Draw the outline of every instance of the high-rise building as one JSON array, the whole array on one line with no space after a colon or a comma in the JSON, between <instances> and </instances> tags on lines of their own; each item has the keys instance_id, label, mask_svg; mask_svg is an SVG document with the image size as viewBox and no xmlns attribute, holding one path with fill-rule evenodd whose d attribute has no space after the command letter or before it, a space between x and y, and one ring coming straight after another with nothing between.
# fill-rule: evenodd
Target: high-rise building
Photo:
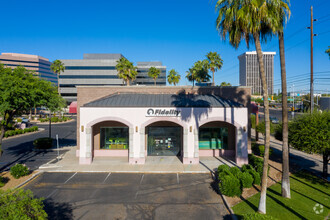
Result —
<instances>
[{"instance_id":1,"label":"high-rise building","mask_svg":"<svg viewBox=\"0 0 330 220\"><path fill-rule=\"evenodd\" d=\"M47 59L43 57L35 55L22 54L14 53L2 53L0 56L0 63L4 64L4 65L13 69L17 67L18 66L23 66L27 69L33 71L42 79L44 79L53 83L57 85L57 75L50 70L51 62Z\"/></svg>"},{"instance_id":2,"label":"high-rise building","mask_svg":"<svg viewBox=\"0 0 330 220\"><path fill-rule=\"evenodd\" d=\"M124 56L121 54L84 54L82 59L77 59L73 60L65 59L60 60L64 63L65 68L64 72L60 74L59 79L60 92L63 98L70 102L77 100L77 91L76 86L100 86L104 85L111 86L117 86L126 85L123 79L120 79L117 74L116 66L119 59ZM138 74L136 80L130 84L143 85L154 85L153 79L148 76L148 71L151 66L153 66L162 71L159 77L156 81L156 85L166 85L166 67L160 62L137 62L137 68Z\"/></svg>"},{"instance_id":3,"label":"high-rise building","mask_svg":"<svg viewBox=\"0 0 330 220\"><path fill-rule=\"evenodd\" d=\"M257 59L257 55L256 50L252 52L246 52L239 56L238 55L239 63L239 82L241 86L247 86L251 87L251 94L262 94L261 78L260 77L258 60ZM273 94L274 72L274 60L275 52L263 52L263 58L267 84L268 90L268 94Z\"/></svg>"}]
</instances>

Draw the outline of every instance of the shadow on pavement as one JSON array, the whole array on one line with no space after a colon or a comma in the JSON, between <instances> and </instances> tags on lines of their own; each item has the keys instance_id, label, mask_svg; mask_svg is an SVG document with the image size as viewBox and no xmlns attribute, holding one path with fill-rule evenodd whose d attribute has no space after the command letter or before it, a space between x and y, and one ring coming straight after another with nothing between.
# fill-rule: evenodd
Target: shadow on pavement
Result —
<instances>
[{"instance_id":1,"label":"shadow on pavement","mask_svg":"<svg viewBox=\"0 0 330 220\"><path fill-rule=\"evenodd\" d=\"M51 220L69 220L73 219L73 209L71 205L69 203L65 203L55 202L51 199L47 199L43 201L45 206L45 210L48 215L48 219Z\"/></svg>"}]
</instances>

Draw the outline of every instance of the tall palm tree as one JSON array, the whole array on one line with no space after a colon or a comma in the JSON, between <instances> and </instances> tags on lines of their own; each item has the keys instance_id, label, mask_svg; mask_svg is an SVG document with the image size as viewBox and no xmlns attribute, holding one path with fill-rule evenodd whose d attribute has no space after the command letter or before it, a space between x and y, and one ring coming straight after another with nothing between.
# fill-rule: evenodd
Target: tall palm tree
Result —
<instances>
[{"instance_id":1,"label":"tall palm tree","mask_svg":"<svg viewBox=\"0 0 330 220\"><path fill-rule=\"evenodd\" d=\"M210 52L206 55L208 62L209 60L209 69L211 70L212 74L212 83L213 87L215 85L214 78L214 72L215 72L220 69L221 69L222 65L223 65L223 61L220 56L217 52Z\"/></svg>"},{"instance_id":2,"label":"tall palm tree","mask_svg":"<svg viewBox=\"0 0 330 220\"><path fill-rule=\"evenodd\" d=\"M324 52L327 53L329 56L329 60L330 58L330 45L327 50Z\"/></svg>"},{"instance_id":3,"label":"tall palm tree","mask_svg":"<svg viewBox=\"0 0 330 220\"><path fill-rule=\"evenodd\" d=\"M160 70L155 67L150 67L148 72L148 76L152 78L153 78L154 82L155 87L156 85L156 80L159 76L160 74Z\"/></svg>"},{"instance_id":4,"label":"tall palm tree","mask_svg":"<svg viewBox=\"0 0 330 220\"><path fill-rule=\"evenodd\" d=\"M199 61L195 62L194 67L194 68L196 71L196 73L195 80L200 83L202 82L206 82L210 81L211 76L208 74L209 62L208 60L202 60L204 61Z\"/></svg>"},{"instance_id":5,"label":"tall palm tree","mask_svg":"<svg viewBox=\"0 0 330 220\"><path fill-rule=\"evenodd\" d=\"M258 210L261 213L266 213L267 172L268 170L269 149L270 143L270 131L269 110L268 93L263 57L261 46L260 38L265 39L270 32L275 32L275 28L272 22L277 22L273 19L275 13L269 5L266 0L218 0L216 7L219 14L216 22L216 26L221 36L225 39L225 38L228 33L230 45L231 43L237 49L242 39L244 38L249 48L249 42L253 39L256 49L262 88L264 105L265 125L265 148L263 168L261 192Z\"/></svg>"},{"instance_id":6,"label":"tall palm tree","mask_svg":"<svg viewBox=\"0 0 330 220\"><path fill-rule=\"evenodd\" d=\"M282 137L283 135L282 144L282 184L281 186L282 196L286 198L291 198L290 188L289 167L289 155L288 132L288 114L287 107L288 109L287 100L287 92L286 71L285 60L284 37L284 26L287 20L291 13L288 5L288 1L284 0L273 1L273 3L276 3L271 6L275 6L278 14L278 22L277 33L279 41L280 60L281 68L281 75L282 97Z\"/></svg>"},{"instance_id":7,"label":"tall palm tree","mask_svg":"<svg viewBox=\"0 0 330 220\"><path fill-rule=\"evenodd\" d=\"M133 63L128 60L124 57L121 57L117 62L116 69L118 73L118 77L124 80L125 81L127 86L131 85L130 84L130 81L134 81L136 79L137 73L137 69L133 64Z\"/></svg>"},{"instance_id":8,"label":"tall palm tree","mask_svg":"<svg viewBox=\"0 0 330 220\"><path fill-rule=\"evenodd\" d=\"M193 87L195 83L195 80L197 72L195 68L194 69L194 65L192 68L188 68L190 69L185 73L187 73L186 78L189 80L187 81L193 82Z\"/></svg>"},{"instance_id":9,"label":"tall palm tree","mask_svg":"<svg viewBox=\"0 0 330 220\"><path fill-rule=\"evenodd\" d=\"M50 67L53 72L57 74L58 90L59 95L60 93L59 79L59 75L60 75L62 71L63 73L65 69L64 62L63 64L60 60L56 59L51 65L51 67Z\"/></svg>"},{"instance_id":10,"label":"tall palm tree","mask_svg":"<svg viewBox=\"0 0 330 220\"><path fill-rule=\"evenodd\" d=\"M169 84L174 84L175 87L177 83L178 84L181 78L181 76L173 69L172 68L169 72L169 76L168 74L167 79Z\"/></svg>"}]
</instances>

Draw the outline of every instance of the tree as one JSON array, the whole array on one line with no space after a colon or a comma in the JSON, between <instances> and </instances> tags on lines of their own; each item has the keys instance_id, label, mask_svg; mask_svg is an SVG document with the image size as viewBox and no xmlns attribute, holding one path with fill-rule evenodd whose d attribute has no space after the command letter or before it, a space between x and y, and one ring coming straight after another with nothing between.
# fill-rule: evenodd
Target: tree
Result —
<instances>
[{"instance_id":1,"label":"tree","mask_svg":"<svg viewBox=\"0 0 330 220\"><path fill-rule=\"evenodd\" d=\"M137 73L137 67L134 66L132 62L131 62L124 57L121 57L117 62L116 69L118 73L118 77L124 80L128 86L130 85L130 81L134 81L136 79Z\"/></svg>"},{"instance_id":2,"label":"tree","mask_svg":"<svg viewBox=\"0 0 330 220\"><path fill-rule=\"evenodd\" d=\"M330 112L326 111L322 112L315 111L311 114L305 114L299 117L296 117L289 125L289 142L291 146L299 150L304 151L308 153L315 153L323 155L323 177L327 179L328 171L328 165L330 153Z\"/></svg>"},{"instance_id":3,"label":"tree","mask_svg":"<svg viewBox=\"0 0 330 220\"><path fill-rule=\"evenodd\" d=\"M267 2L266 0L238 0L234 1L230 0L219 0L216 5L216 8L218 12L218 16L216 22L216 26L221 36L225 39L228 34L230 44L237 49L242 39L244 38L249 48L249 42L253 39L256 48L263 94L265 121L265 148L263 170L261 191L258 211L261 213L266 213L266 202L267 180L268 161L269 157L270 135L269 105L268 98L268 90L266 80L263 57L260 38L263 40L268 36L270 32L275 32L275 25L271 22L275 22L276 12L272 6L272 1Z\"/></svg>"},{"instance_id":4,"label":"tree","mask_svg":"<svg viewBox=\"0 0 330 220\"><path fill-rule=\"evenodd\" d=\"M282 97L282 177L281 186L282 196L286 198L291 198L290 188L289 165L289 155L288 132L288 114L287 107L288 109L287 100L287 92L286 71L285 60L284 37L284 26L287 20L291 13L286 0L279 0L278 3L280 4L274 4L276 8L276 12L278 13L277 20L277 25L276 29L279 41L280 60L281 68L281 75Z\"/></svg>"},{"instance_id":5,"label":"tree","mask_svg":"<svg viewBox=\"0 0 330 220\"><path fill-rule=\"evenodd\" d=\"M169 76L168 74L167 79L169 84L174 84L175 87L177 83L178 84L181 78L181 76L173 69L172 68L169 72Z\"/></svg>"},{"instance_id":6,"label":"tree","mask_svg":"<svg viewBox=\"0 0 330 220\"><path fill-rule=\"evenodd\" d=\"M222 86L232 86L231 83L223 82L219 85Z\"/></svg>"},{"instance_id":7,"label":"tree","mask_svg":"<svg viewBox=\"0 0 330 220\"><path fill-rule=\"evenodd\" d=\"M58 88L58 93L60 94L59 78L59 74L60 76L61 72L64 72L65 68L64 64L59 60L55 60L51 65L51 67L50 67L53 72L57 74Z\"/></svg>"},{"instance_id":8,"label":"tree","mask_svg":"<svg viewBox=\"0 0 330 220\"><path fill-rule=\"evenodd\" d=\"M159 76L160 74L160 70L154 67L150 67L148 72L148 76L152 78L153 78L154 82L154 85L156 85L156 80Z\"/></svg>"},{"instance_id":9,"label":"tree","mask_svg":"<svg viewBox=\"0 0 330 220\"><path fill-rule=\"evenodd\" d=\"M29 111L32 107L39 107L43 106L51 108L53 107L60 106L59 100L63 100L58 93L56 87L51 84L51 82L43 80L34 75L23 67L21 66L17 67L13 70L10 68L6 68L0 63L0 116L1 120L0 149L5 131L8 130L8 125L12 122L15 115L20 115L24 113Z\"/></svg>"},{"instance_id":10,"label":"tree","mask_svg":"<svg viewBox=\"0 0 330 220\"><path fill-rule=\"evenodd\" d=\"M186 78L189 80L187 81L193 82L193 87L195 83L196 73L197 75L197 71L193 66L192 68L188 68L190 69L185 73L187 73Z\"/></svg>"},{"instance_id":11,"label":"tree","mask_svg":"<svg viewBox=\"0 0 330 220\"><path fill-rule=\"evenodd\" d=\"M222 65L223 65L223 61L220 56L217 52L209 52L206 56L209 63L208 68L211 70L212 74L212 83L213 87L215 85L214 78L214 72L215 72L220 69L221 69Z\"/></svg>"},{"instance_id":12,"label":"tree","mask_svg":"<svg viewBox=\"0 0 330 220\"><path fill-rule=\"evenodd\" d=\"M36 219L40 220L47 219L47 214L44 210L43 198L34 198L33 193L29 190L18 189L16 190L8 190L0 192L0 219Z\"/></svg>"},{"instance_id":13,"label":"tree","mask_svg":"<svg viewBox=\"0 0 330 220\"><path fill-rule=\"evenodd\" d=\"M329 60L330 58L330 45L327 50L324 52L327 53L329 56Z\"/></svg>"},{"instance_id":14,"label":"tree","mask_svg":"<svg viewBox=\"0 0 330 220\"><path fill-rule=\"evenodd\" d=\"M195 62L194 66L195 72L196 70L195 80L200 83L202 82L206 82L210 81L211 76L208 74L208 70L209 64L208 60L202 60L204 61L199 61Z\"/></svg>"}]
</instances>

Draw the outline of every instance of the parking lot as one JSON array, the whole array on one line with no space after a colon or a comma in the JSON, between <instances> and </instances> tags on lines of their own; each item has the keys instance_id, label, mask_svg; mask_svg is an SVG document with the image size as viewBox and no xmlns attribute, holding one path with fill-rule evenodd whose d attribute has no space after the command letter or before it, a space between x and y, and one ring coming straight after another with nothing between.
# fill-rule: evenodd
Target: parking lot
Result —
<instances>
[{"instance_id":1,"label":"parking lot","mask_svg":"<svg viewBox=\"0 0 330 220\"><path fill-rule=\"evenodd\" d=\"M46 210L49 215L50 219L221 219L228 214L220 196L211 187L212 179L210 174L145 174L141 173L137 174L119 173L44 173L29 183L25 188L33 191L36 196L45 198Z\"/></svg>"}]
</instances>

